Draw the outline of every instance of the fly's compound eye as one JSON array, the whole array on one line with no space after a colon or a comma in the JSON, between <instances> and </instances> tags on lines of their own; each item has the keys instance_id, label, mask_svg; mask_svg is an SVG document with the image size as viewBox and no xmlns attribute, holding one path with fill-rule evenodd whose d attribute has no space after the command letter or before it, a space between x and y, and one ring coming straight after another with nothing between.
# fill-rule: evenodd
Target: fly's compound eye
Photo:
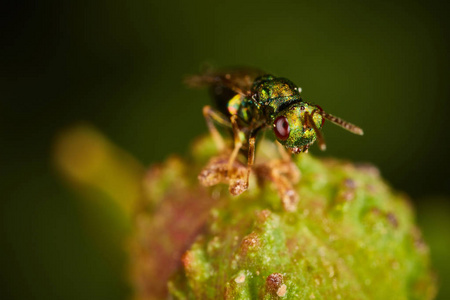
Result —
<instances>
[{"instance_id":1,"label":"fly's compound eye","mask_svg":"<svg viewBox=\"0 0 450 300\"><path fill-rule=\"evenodd\" d=\"M281 116L277 118L274 123L274 132L278 139L283 141L289 138L290 129L288 121L286 117L282 116Z\"/></svg>"}]
</instances>

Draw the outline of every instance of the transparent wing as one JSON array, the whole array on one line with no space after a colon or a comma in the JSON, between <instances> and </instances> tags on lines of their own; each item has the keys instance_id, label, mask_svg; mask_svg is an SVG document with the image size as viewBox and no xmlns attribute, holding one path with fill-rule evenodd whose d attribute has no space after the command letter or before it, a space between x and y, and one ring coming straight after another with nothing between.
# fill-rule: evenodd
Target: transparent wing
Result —
<instances>
[{"instance_id":1,"label":"transparent wing","mask_svg":"<svg viewBox=\"0 0 450 300\"><path fill-rule=\"evenodd\" d=\"M257 77L267 74L259 69L254 68L244 67L234 68L226 70L207 70L203 73L198 75L192 75L185 78L184 82L190 87L199 88L217 85L225 86L237 93L247 96L250 96L251 90L253 83Z\"/></svg>"}]
</instances>

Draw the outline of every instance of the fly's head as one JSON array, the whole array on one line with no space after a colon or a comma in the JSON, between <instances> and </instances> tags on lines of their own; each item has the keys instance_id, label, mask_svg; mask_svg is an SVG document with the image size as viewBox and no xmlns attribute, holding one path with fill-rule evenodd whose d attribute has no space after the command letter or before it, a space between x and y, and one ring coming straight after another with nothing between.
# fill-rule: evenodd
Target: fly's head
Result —
<instances>
[{"instance_id":1,"label":"fly's head","mask_svg":"<svg viewBox=\"0 0 450 300\"><path fill-rule=\"evenodd\" d=\"M289 150L293 153L297 154L304 151L307 151L309 147L313 144L318 137L319 132L322 127L324 122L324 118L322 115L322 110L319 106L311 105L307 103L299 103L293 105L277 114L274 119L273 124L273 130L278 141Z\"/></svg>"}]
</instances>

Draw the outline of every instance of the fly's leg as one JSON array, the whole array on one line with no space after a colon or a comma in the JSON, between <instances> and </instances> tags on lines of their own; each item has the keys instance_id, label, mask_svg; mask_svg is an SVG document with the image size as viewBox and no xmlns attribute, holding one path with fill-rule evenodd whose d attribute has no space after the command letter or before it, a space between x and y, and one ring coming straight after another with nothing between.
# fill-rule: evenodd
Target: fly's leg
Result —
<instances>
[{"instance_id":1,"label":"fly's leg","mask_svg":"<svg viewBox=\"0 0 450 300\"><path fill-rule=\"evenodd\" d=\"M248 190L247 189L249 185L249 179L252 168L254 164L256 147L256 137L258 130L258 129L251 131L248 141L248 154L247 167L246 172L245 181L242 180L242 172L243 171L239 170L240 175L238 176L233 176L238 180L232 181L230 183L230 191L237 191L234 189L237 189L238 194L242 193L243 191Z\"/></svg>"},{"instance_id":2,"label":"fly's leg","mask_svg":"<svg viewBox=\"0 0 450 300\"><path fill-rule=\"evenodd\" d=\"M229 164L228 164L230 171L231 169L233 164L236 159L239 152L242 146L242 142L240 138L240 130L237 123L237 117L238 116L235 115L231 116L231 122L233 131L234 139L234 148L229 160Z\"/></svg>"},{"instance_id":3,"label":"fly's leg","mask_svg":"<svg viewBox=\"0 0 450 300\"><path fill-rule=\"evenodd\" d=\"M275 186L281 200L283 207L286 211L294 211L296 210L299 199L298 193L294 190L294 184L298 182L300 178L300 173L296 164L292 161L292 157L285 149L282 145L277 142L277 146L281 157L281 159L276 159L262 164L256 165L255 169L258 177L258 181L261 183L265 180L272 182Z\"/></svg>"},{"instance_id":4,"label":"fly's leg","mask_svg":"<svg viewBox=\"0 0 450 300\"><path fill-rule=\"evenodd\" d=\"M292 182L289 177L289 172L291 172L291 168L290 164L282 160L275 160L259 165L255 167L258 178L261 183L264 179L272 182L275 186L281 200L283 207L286 211L295 211L299 200L299 197L293 186Z\"/></svg>"},{"instance_id":5,"label":"fly's leg","mask_svg":"<svg viewBox=\"0 0 450 300\"><path fill-rule=\"evenodd\" d=\"M232 127L232 126L229 120L222 114L208 105L203 107L203 114L205 118L208 128L219 151L222 152L225 150L225 143L222 137L216 127L214 123L214 121L226 127Z\"/></svg>"},{"instance_id":6,"label":"fly's leg","mask_svg":"<svg viewBox=\"0 0 450 300\"><path fill-rule=\"evenodd\" d=\"M215 142L222 154L216 157L211 159L207 166L202 170L198 177L201 184L205 186L212 186L222 182L229 184L230 193L234 195L238 195L246 190L248 186L248 182L245 180L247 168L236 159L242 144L240 137L240 130L237 123L237 116L231 117L231 122L219 112L206 105L203 110L203 111L208 127ZM219 132L215 126L214 122L233 129L234 137L234 148L231 154L225 153L226 147L223 139Z\"/></svg>"},{"instance_id":7,"label":"fly's leg","mask_svg":"<svg viewBox=\"0 0 450 300\"><path fill-rule=\"evenodd\" d=\"M285 166L282 168L288 172L286 174L291 182L295 184L296 183L300 180L300 172L298 168L292 160L292 155L277 141L276 140L277 147L281 157L281 162L279 163L283 162Z\"/></svg>"},{"instance_id":8,"label":"fly's leg","mask_svg":"<svg viewBox=\"0 0 450 300\"><path fill-rule=\"evenodd\" d=\"M248 189L249 174L254 160L255 136L252 136L249 142L249 162L246 168L236 159L243 144L241 137L242 133L237 122L237 116L233 115L230 120L220 113L209 106L205 106L202 110L210 132L218 148L222 155L212 159L202 171L198 177L202 185L207 186L211 186L223 182L229 182L229 190L232 195L238 195ZM234 149L228 157L224 154L226 147L223 139L216 127L214 122L232 128L234 137Z\"/></svg>"},{"instance_id":9,"label":"fly's leg","mask_svg":"<svg viewBox=\"0 0 450 300\"><path fill-rule=\"evenodd\" d=\"M259 130L255 130L250 133L250 136L248 140L248 151L247 170L245 180L244 184L243 182L244 191L248 188L249 184L249 179L252 167L254 163L255 158L256 142L256 135L258 131Z\"/></svg>"},{"instance_id":10,"label":"fly's leg","mask_svg":"<svg viewBox=\"0 0 450 300\"><path fill-rule=\"evenodd\" d=\"M237 123L237 116L233 115L231 118L231 122L234 136L234 148L230 156L228 163L228 176L230 181L229 186L229 190L232 195L238 195L247 190L248 186L248 180L244 174L238 169L233 168L238 154L242 146L242 142L240 136L241 132Z\"/></svg>"},{"instance_id":11,"label":"fly's leg","mask_svg":"<svg viewBox=\"0 0 450 300\"><path fill-rule=\"evenodd\" d=\"M226 146L224 140L216 127L216 124L231 128L232 126L230 120L225 116L223 114L207 105L203 109L203 114L212 137L220 153L220 155L211 159L206 167L201 172L198 177L201 184L205 186L212 186L222 182L224 183L228 183L228 171L229 153L226 153Z\"/></svg>"},{"instance_id":12,"label":"fly's leg","mask_svg":"<svg viewBox=\"0 0 450 300\"><path fill-rule=\"evenodd\" d=\"M198 177L200 183L204 186L213 186L220 183L230 184L228 165L229 159L228 155L224 154L213 158L209 161L208 165L202 170ZM245 173L245 166L237 160L233 166L234 173L241 173L243 174L239 177L243 177Z\"/></svg>"},{"instance_id":13,"label":"fly's leg","mask_svg":"<svg viewBox=\"0 0 450 300\"><path fill-rule=\"evenodd\" d=\"M284 148L282 144L280 144L277 140L276 143L278 151L279 152L282 159L282 160L287 161L291 161L291 156L286 149L287 148Z\"/></svg>"},{"instance_id":14,"label":"fly's leg","mask_svg":"<svg viewBox=\"0 0 450 300\"><path fill-rule=\"evenodd\" d=\"M248 187L249 178L251 171L251 169L254 163L255 153L256 147L255 149L256 137L256 131L253 131L250 136L248 143L249 145L248 154L247 173L247 177L246 182L247 180L247 185Z\"/></svg>"},{"instance_id":15,"label":"fly's leg","mask_svg":"<svg viewBox=\"0 0 450 300\"><path fill-rule=\"evenodd\" d=\"M270 163L270 178L276 186L284 208L287 211L294 211L296 210L299 199L298 193L294 189L293 184L296 184L300 179L300 172L297 166L292 160L292 155L286 151L286 150L278 141L277 143L278 149L280 153L281 160L275 160Z\"/></svg>"},{"instance_id":16,"label":"fly's leg","mask_svg":"<svg viewBox=\"0 0 450 300\"><path fill-rule=\"evenodd\" d=\"M294 211L296 210L299 199L298 193L294 189L291 181L289 173L293 171L291 165L294 165L294 169L296 167L292 162L288 163L281 161L273 161L271 168L271 172L270 176L272 181L274 182L276 186L284 208L287 211Z\"/></svg>"}]
</instances>

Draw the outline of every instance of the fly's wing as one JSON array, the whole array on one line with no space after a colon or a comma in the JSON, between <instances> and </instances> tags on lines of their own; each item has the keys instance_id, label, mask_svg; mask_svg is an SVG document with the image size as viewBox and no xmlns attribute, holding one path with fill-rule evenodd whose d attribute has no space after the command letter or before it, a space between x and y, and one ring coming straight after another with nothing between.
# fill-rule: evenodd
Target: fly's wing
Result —
<instances>
[{"instance_id":1,"label":"fly's wing","mask_svg":"<svg viewBox=\"0 0 450 300\"><path fill-rule=\"evenodd\" d=\"M257 77L267 74L259 69L251 68L233 68L235 69L217 71L215 70L208 70L203 73L199 75L195 75L189 76L185 79L185 83L190 87L199 88L211 86L224 86L230 89L236 93L246 96L250 96L253 83Z\"/></svg>"}]
</instances>

